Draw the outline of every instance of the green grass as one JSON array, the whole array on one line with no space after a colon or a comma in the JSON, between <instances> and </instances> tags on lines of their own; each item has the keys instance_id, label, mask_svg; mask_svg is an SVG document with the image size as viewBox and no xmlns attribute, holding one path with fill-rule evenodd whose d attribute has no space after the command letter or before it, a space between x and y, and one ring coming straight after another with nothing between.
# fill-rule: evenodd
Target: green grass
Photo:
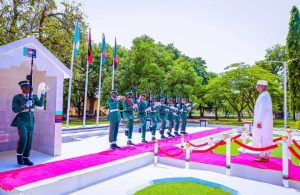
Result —
<instances>
[{"instance_id":1,"label":"green grass","mask_svg":"<svg viewBox=\"0 0 300 195\"><path fill-rule=\"evenodd\" d=\"M238 152L238 148L240 148L240 146L233 142L231 142L231 156L237 156L241 153ZM219 154L224 154L225 156L226 152L226 145L221 145L223 146L220 146L213 150L214 153ZM242 142L242 140L238 140L241 142ZM246 142L249 143L249 141Z\"/></svg>"},{"instance_id":2,"label":"green grass","mask_svg":"<svg viewBox=\"0 0 300 195\"><path fill-rule=\"evenodd\" d=\"M83 120L82 119L78 120L72 119L74 120L70 120L69 122L69 126L71 127L74 126L82 126L83 122ZM94 125L96 124L96 120L92 120L88 119L90 120L86 120L86 125ZM99 121L99 124L108 124L108 121ZM63 121L62 126L65 127L66 125L66 121Z\"/></svg>"},{"instance_id":3,"label":"green grass","mask_svg":"<svg viewBox=\"0 0 300 195\"><path fill-rule=\"evenodd\" d=\"M193 182L169 182L171 183L167 183L155 184L145 188L135 193L134 195L230 195L232 194L228 192L219 188L216 188L200 184Z\"/></svg>"},{"instance_id":4,"label":"green grass","mask_svg":"<svg viewBox=\"0 0 300 195\"><path fill-rule=\"evenodd\" d=\"M275 157L282 158L282 147L280 143L279 146L279 147L272 150L272 152L270 154L271 157ZM240 146L233 142L231 144L231 156L237 156L241 153L238 152L238 148L240 148ZM223 145L213 150L214 153L219 154L226 154L226 145ZM299 165L299 161L293 154L292 156L292 163L295 165ZM293 147L299 154L300 152L300 150L298 149L293 145ZM249 142L250 141L246 142L249 143ZM240 139L239 141L241 141Z\"/></svg>"},{"instance_id":5,"label":"green grass","mask_svg":"<svg viewBox=\"0 0 300 195\"><path fill-rule=\"evenodd\" d=\"M238 122L237 118L231 117L232 118L228 118L220 117L219 120L215 120L214 118L209 118L209 124L226 125L242 126L243 124L240 122ZM287 124L288 128L295 129L296 129L300 130L300 121L293 121L292 119L288 119ZM283 128L284 124L284 120L282 119L273 119L274 123L273 124L275 128ZM253 118L248 118L242 118L242 121L246 121L248 120L253 121Z\"/></svg>"}]
</instances>

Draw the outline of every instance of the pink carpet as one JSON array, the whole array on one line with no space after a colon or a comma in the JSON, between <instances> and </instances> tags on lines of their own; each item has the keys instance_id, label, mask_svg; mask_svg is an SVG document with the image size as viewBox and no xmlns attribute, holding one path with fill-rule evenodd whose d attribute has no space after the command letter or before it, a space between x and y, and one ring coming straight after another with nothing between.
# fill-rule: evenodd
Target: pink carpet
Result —
<instances>
[{"instance_id":1,"label":"pink carpet","mask_svg":"<svg viewBox=\"0 0 300 195\"><path fill-rule=\"evenodd\" d=\"M27 167L3 172L0 172L0 187L4 189L9 191L14 189L14 188L28 184L42 180L47 179L69 173L100 165L132 156L144 153L153 151L154 142L146 144L140 144L133 147L126 147L115 150L110 150L88 155L58 161L37 165L31 167ZM188 141L211 135L229 130L231 128L216 128L218 129L208 130L204 131L186 135L186 140ZM176 137L160 141L159 142L160 147L166 147L180 143L180 137Z\"/></svg>"},{"instance_id":2,"label":"pink carpet","mask_svg":"<svg viewBox=\"0 0 300 195\"><path fill-rule=\"evenodd\" d=\"M237 156L232 156L231 161L232 164L237 164L249 166L256 168L263 169L267 169L271 170L282 171L282 159L280 158L271 157L269 162L264 163L258 162L253 161L254 156L252 155L246 154L242 154ZM205 153L191 153L190 160L191 162L195 162L225 167L226 165L226 156L221 154L217 154L209 152ZM289 162L289 175L290 179L298 181L300 181L300 166L293 165L292 162ZM169 154L174 154L178 153L181 149L177 147L173 146L169 146L162 149ZM185 153L175 157L170 157L168 158L173 158L183 160L185 160ZM168 156L160 152L159 151L159 156L166 157L168 157Z\"/></svg>"}]
</instances>

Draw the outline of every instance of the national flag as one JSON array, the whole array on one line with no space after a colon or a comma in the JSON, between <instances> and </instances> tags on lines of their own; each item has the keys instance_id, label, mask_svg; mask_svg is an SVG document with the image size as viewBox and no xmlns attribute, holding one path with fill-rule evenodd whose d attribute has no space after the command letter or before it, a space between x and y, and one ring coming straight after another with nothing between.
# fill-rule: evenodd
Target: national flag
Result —
<instances>
[{"instance_id":1,"label":"national flag","mask_svg":"<svg viewBox=\"0 0 300 195\"><path fill-rule=\"evenodd\" d=\"M102 47L101 51L102 55L102 64L106 64L104 63L106 62L108 57L107 56L106 45L104 32L102 35Z\"/></svg>"},{"instance_id":2,"label":"national flag","mask_svg":"<svg viewBox=\"0 0 300 195\"><path fill-rule=\"evenodd\" d=\"M115 37L114 53L113 54L114 65L114 69L117 69L118 63L117 47L116 39Z\"/></svg>"},{"instance_id":3,"label":"national flag","mask_svg":"<svg viewBox=\"0 0 300 195\"><path fill-rule=\"evenodd\" d=\"M74 57L77 57L79 53L79 48L80 36L79 23L77 19L76 21L74 34L74 38L73 40L75 45L74 52Z\"/></svg>"},{"instance_id":4,"label":"national flag","mask_svg":"<svg viewBox=\"0 0 300 195\"><path fill-rule=\"evenodd\" d=\"M23 56L36 58L36 49L35 49L24 47L23 50Z\"/></svg>"},{"instance_id":5,"label":"national flag","mask_svg":"<svg viewBox=\"0 0 300 195\"><path fill-rule=\"evenodd\" d=\"M88 64L92 64L93 58L92 50L91 35L91 29L89 29L88 40Z\"/></svg>"}]
</instances>

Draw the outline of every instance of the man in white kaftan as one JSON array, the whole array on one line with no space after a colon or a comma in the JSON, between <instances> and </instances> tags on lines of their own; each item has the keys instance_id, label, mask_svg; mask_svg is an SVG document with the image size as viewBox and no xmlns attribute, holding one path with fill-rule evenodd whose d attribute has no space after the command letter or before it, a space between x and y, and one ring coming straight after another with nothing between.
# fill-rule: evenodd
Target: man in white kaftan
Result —
<instances>
[{"instance_id":1,"label":"man in white kaftan","mask_svg":"<svg viewBox=\"0 0 300 195\"><path fill-rule=\"evenodd\" d=\"M252 147L265 147L269 146L273 144L273 120L272 101L270 95L267 90L267 85L268 85L267 81L259 80L256 87L257 91L259 92L259 96L256 102L256 104L254 109L254 113L253 134ZM270 150L262 152L261 152L259 156L254 159L255 161L262 162L268 162L269 158Z\"/></svg>"}]
</instances>

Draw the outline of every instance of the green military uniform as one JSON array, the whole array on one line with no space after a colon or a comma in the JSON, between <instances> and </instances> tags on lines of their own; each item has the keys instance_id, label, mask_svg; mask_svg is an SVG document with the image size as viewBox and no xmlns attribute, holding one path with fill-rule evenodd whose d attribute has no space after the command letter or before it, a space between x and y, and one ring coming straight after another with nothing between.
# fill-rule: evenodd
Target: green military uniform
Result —
<instances>
[{"instance_id":1,"label":"green military uniform","mask_svg":"<svg viewBox=\"0 0 300 195\"><path fill-rule=\"evenodd\" d=\"M159 107L158 112L158 116L161 121L160 133L162 138L165 138L164 134L166 123L167 116L166 116L167 114L166 109L170 109L169 108L166 104L163 104Z\"/></svg>"},{"instance_id":2,"label":"green military uniform","mask_svg":"<svg viewBox=\"0 0 300 195\"><path fill-rule=\"evenodd\" d=\"M40 107L44 106L45 100L44 95L42 95L40 99L35 95L32 96L32 106L31 104L30 109L29 111L29 107L26 106L26 104L29 100L29 94L25 94L21 93L23 94L18 94L14 96L12 103L12 110L14 113L18 113L11 123L11 126L17 127L18 129L19 138L17 148L17 155L21 155L25 158L29 158L31 149L34 129L34 110L35 106L39 106ZM29 81L22 81L18 84L22 87L24 85L29 85Z\"/></svg>"},{"instance_id":3,"label":"green military uniform","mask_svg":"<svg viewBox=\"0 0 300 195\"><path fill-rule=\"evenodd\" d=\"M133 127L134 120L133 111L134 100L131 98L125 98L127 99L123 100L123 117L127 122L128 135L126 136L128 136L128 140L130 140L132 139ZM130 92L126 93L126 95L130 93L132 93L133 92Z\"/></svg>"},{"instance_id":4,"label":"green military uniform","mask_svg":"<svg viewBox=\"0 0 300 195\"><path fill-rule=\"evenodd\" d=\"M110 121L109 138L109 142L114 146L116 146L118 132L119 124L121 120L121 116L118 103L119 103L117 98L113 99L114 98L109 98L107 101L107 105L109 109L109 111L108 120ZM112 90L111 94L113 93L117 93L117 91L116 90ZM119 147L114 147L117 148Z\"/></svg>"},{"instance_id":5,"label":"green military uniform","mask_svg":"<svg viewBox=\"0 0 300 195\"><path fill-rule=\"evenodd\" d=\"M157 117L156 112L157 108L155 106L155 102L151 102L150 104L150 108L148 112L148 116L151 121L151 124L150 128L153 142L155 139L155 137L157 125Z\"/></svg>"},{"instance_id":6,"label":"green military uniform","mask_svg":"<svg viewBox=\"0 0 300 195\"><path fill-rule=\"evenodd\" d=\"M142 139L143 143L145 141L146 131L146 122L147 124L146 111L148 102L146 101L140 101L140 103L138 105L138 116L140 120L141 125Z\"/></svg>"},{"instance_id":7,"label":"green military uniform","mask_svg":"<svg viewBox=\"0 0 300 195\"><path fill-rule=\"evenodd\" d=\"M175 112L174 113L174 117L175 125L174 129L175 131L175 135L178 135L178 132L180 123L181 115L180 108L180 104L175 105L176 109L177 108Z\"/></svg>"},{"instance_id":8,"label":"green military uniform","mask_svg":"<svg viewBox=\"0 0 300 195\"><path fill-rule=\"evenodd\" d=\"M180 133L183 134L181 133L185 134L186 132L187 115L187 108L186 104L182 104L181 113L181 129Z\"/></svg>"},{"instance_id":9,"label":"green military uniform","mask_svg":"<svg viewBox=\"0 0 300 195\"><path fill-rule=\"evenodd\" d=\"M169 122L168 136L171 137L173 137L173 135L171 134L173 126L174 126L174 108L173 104L170 104L168 105L170 109L169 110L168 115L167 113L167 118Z\"/></svg>"}]
</instances>

